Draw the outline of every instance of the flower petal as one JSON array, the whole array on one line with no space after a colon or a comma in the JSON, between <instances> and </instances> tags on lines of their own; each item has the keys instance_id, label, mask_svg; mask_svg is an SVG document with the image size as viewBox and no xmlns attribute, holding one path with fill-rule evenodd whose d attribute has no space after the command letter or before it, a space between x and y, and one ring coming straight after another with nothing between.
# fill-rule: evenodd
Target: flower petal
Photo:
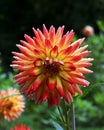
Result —
<instances>
[{"instance_id":1,"label":"flower petal","mask_svg":"<svg viewBox=\"0 0 104 130\"><path fill-rule=\"evenodd\" d=\"M58 47L56 46L54 46L50 52L51 58L56 58L58 54Z\"/></svg>"},{"instance_id":2,"label":"flower petal","mask_svg":"<svg viewBox=\"0 0 104 130\"><path fill-rule=\"evenodd\" d=\"M77 63L76 66L79 67L88 67L92 65L92 63Z\"/></svg>"},{"instance_id":3,"label":"flower petal","mask_svg":"<svg viewBox=\"0 0 104 130\"><path fill-rule=\"evenodd\" d=\"M13 78L16 79L20 78L27 75L28 71L25 71L21 72L15 75Z\"/></svg>"},{"instance_id":4,"label":"flower petal","mask_svg":"<svg viewBox=\"0 0 104 130\"><path fill-rule=\"evenodd\" d=\"M85 46L78 48L75 52L75 54L78 54L84 51L88 46L89 45L85 45Z\"/></svg>"},{"instance_id":5,"label":"flower petal","mask_svg":"<svg viewBox=\"0 0 104 130\"><path fill-rule=\"evenodd\" d=\"M35 67L33 68L29 71L29 75L32 76L39 76L37 75L41 74L41 69L39 67Z\"/></svg>"},{"instance_id":6,"label":"flower petal","mask_svg":"<svg viewBox=\"0 0 104 130\"><path fill-rule=\"evenodd\" d=\"M43 76L42 75L38 75L40 76L37 76L31 87L27 90L25 94L28 95L35 92L40 86L42 84L43 80Z\"/></svg>"},{"instance_id":7,"label":"flower petal","mask_svg":"<svg viewBox=\"0 0 104 130\"><path fill-rule=\"evenodd\" d=\"M65 94L64 97L67 102L70 103L74 100L73 99L70 92L66 91L65 90Z\"/></svg>"},{"instance_id":8,"label":"flower petal","mask_svg":"<svg viewBox=\"0 0 104 130\"><path fill-rule=\"evenodd\" d=\"M85 38L81 38L83 39L79 39L70 45L73 47L72 51L73 49L72 53L73 52L77 49L79 49L77 48L81 45Z\"/></svg>"},{"instance_id":9,"label":"flower petal","mask_svg":"<svg viewBox=\"0 0 104 130\"><path fill-rule=\"evenodd\" d=\"M77 84L73 84L72 86L76 92L80 95L82 95L82 91Z\"/></svg>"},{"instance_id":10,"label":"flower petal","mask_svg":"<svg viewBox=\"0 0 104 130\"><path fill-rule=\"evenodd\" d=\"M69 84L67 89L68 89L72 96L74 96L75 95L74 88L73 89L72 84Z\"/></svg>"},{"instance_id":11,"label":"flower petal","mask_svg":"<svg viewBox=\"0 0 104 130\"><path fill-rule=\"evenodd\" d=\"M62 38L60 42L59 46L65 48L69 46L72 41L73 37L74 37L74 33L72 29L71 31L66 33Z\"/></svg>"},{"instance_id":12,"label":"flower petal","mask_svg":"<svg viewBox=\"0 0 104 130\"><path fill-rule=\"evenodd\" d=\"M85 74L92 73L93 73L93 71L83 67L81 68L77 68L77 72L80 72Z\"/></svg>"},{"instance_id":13,"label":"flower petal","mask_svg":"<svg viewBox=\"0 0 104 130\"><path fill-rule=\"evenodd\" d=\"M42 60L39 58L37 58L34 62L34 66L36 67L40 67L42 64Z\"/></svg>"},{"instance_id":14,"label":"flower petal","mask_svg":"<svg viewBox=\"0 0 104 130\"><path fill-rule=\"evenodd\" d=\"M47 85L50 91L54 90L55 86L56 88L56 83L57 83L55 78L53 76L51 79L51 77L47 79Z\"/></svg>"},{"instance_id":15,"label":"flower petal","mask_svg":"<svg viewBox=\"0 0 104 130\"><path fill-rule=\"evenodd\" d=\"M52 46L49 40L47 39L45 39L46 50L47 49L51 49L52 47Z\"/></svg>"},{"instance_id":16,"label":"flower petal","mask_svg":"<svg viewBox=\"0 0 104 130\"><path fill-rule=\"evenodd\" d=\"M44 87L44 91L42 91L42 101L46 101L48 97L49 93L48 88L46 87Z\"/></svg>"},{"instance_id":17,"label":"flower petal","mask_svg":"<svg viewBox=\"0 0 104 130\"><path fill-rule=\"evenodd\" d=\"M55 31L55 29L52 25L49 30L49 35L50 41L54 43Z\"/></svg>"},{"instance_id":18,"label":"flower petal","mask_svg":"<svg viewBox=\"0 0 104 130\"><path fill-rule=\"evenodd\" d=\"M43 23L43 30L45 38L48 39L49 38L49 34L47 29L45 25Z\"/></svg>"},{"instance_id":19,"label":"flower petal","mask_svg":"<svg viewBox=\"0 0 104 130\"><path fill-rule=\"evenodd\" d=\"M25 75L27 76L22 77L17 80L17 83L20 85L27 81L27 80L29 77L29 75Z\"/></svg>"},{"instance_id":20,"label":"flower petal","mask_svg":"<svg viewBox=\"0 0 104 130\"><path fill-rule=\"evenodd\" d=\"M33 56L33 52L31 51L27 48L21 45L17 44L16 45L20 50L23 54L30 57Z\"/></svg>"},{"instance_id":21,"label":"flower petal","mask_svg":"<svg viewBox=\"0 0 104 130\"><path fill-rule=\"evenodd\" d=\"M60 95L60 96L64 96L64 92L62 83L60 78L58 77L56 77L57 83L56 87Z\"/></svg>"},{"instance_id":22,"label":"flower petal","mask_svg":"<svg viewBox=\"0 0 104 130\"><path fill-rule=\"evenodd\" d=\"M88 55L92 52L90 51L85 51L81 53L82 58L83 57Z\"/></svg>"},{"instance_id":23,"label":"flower petal","mask_svg":"<svg viewBox=\"0 0 104 130\"><path fill-rule=\"evenodd\" d=\"M65 65L64 70L67 71L75 71L76 70L76 66L71 62L64 62Z\"/></svg>"},{"instance_id":24,"label":"flower petal","mask_svg":"<svg viewBox=\"0 0 104 130\"><path fill-rule=\"evenodd\" d=\"M74 62L72 63L80 61L82 59L82 55L76 55L78 56L74 56L70 57L71 62Z\"/></svg>"},{"instance_id":25,"label":"flower petal","mask_svg":"<svg viewBox=\"0 0 104 130\"><path fill-rule=\"evenodd\" d=\"M29 43L34 46L34 44L35 44L33 39L29 36L26 34L24 36L28 43Z\"/></svg>"},{"instance_id":26,"label":"flower petal","mask_svg":"<svg viewBox=\"0 0 104 130\"><path fill-rule=\"evenodd\" d=\"M71 77L68 73L63 71L62 73L61 71L59 76L64 80L70 83L71 84L75 84L76 83L73 77Z\"/></svg>"},{"instance_id":27,"label":"flower petal","mask_svg":"<svg viewBox=\"0 0 104 130\"><path fill-rule=\"evenodd\" d=\"M62 45L60 43L64 29L64 26L61 27L60 26L57 30L55 37L55 42L56 46L58 43L60 47Z\"/></svg>"},{"instance_id":28,"label":"flower petal","mask_svg":"<svg viewBox=\"0 0 104 130\"><path fill-rule=\"evenodd\" d=\"M48 106L50 107L54 105L59 105L60 103L60 97L56 91L52 91L54 92L50 93L48 100Z\"/></svg>"},{"instance_id":29,"label":"flower petal","mask_svg":"<svg viewBox=\"0 0 104 130\"><path fill-rule=\"evenodd\" d=\"M30 58L26 56L22 53L14 52L11 53L13 54L19 58L21 59L25 59L28 60Z\"/></svg>"},{"instance_id":30,"label":"flower petal","mask_svg":"<svg viewBox=\"0 0 104 130\"><path fill-rule=\"evenodd\" d=\"M76 83L83 86L87 86L91 83L83 79L79 78L75 78Z\"/></svg>"},{"instance_id":31,"label":"flower petal","mask_svg":"<svg viewBox=\"0 0 104 130\"><path fill-rule=\"evenodd\" d=\"M38 88L40 89L37 89L36 93L35 91L35 101L36 105L38 103L40 103L44 101L48 98L48 92L49 94L48 89L46 86L42 85L42 86ZM42 88L41 89L41 87L42 87Z\"/></svg>"},{"instance_id":32,"label":"flower petal","mask_svg":"<svg viewBox=\"0 0 104 130\"><path fill-rule=\"evenodd\" d=\"M27 42L22 40L19 41L27 48L32 51L34 50L34 46Z\"/></svg>"}]
</instances>

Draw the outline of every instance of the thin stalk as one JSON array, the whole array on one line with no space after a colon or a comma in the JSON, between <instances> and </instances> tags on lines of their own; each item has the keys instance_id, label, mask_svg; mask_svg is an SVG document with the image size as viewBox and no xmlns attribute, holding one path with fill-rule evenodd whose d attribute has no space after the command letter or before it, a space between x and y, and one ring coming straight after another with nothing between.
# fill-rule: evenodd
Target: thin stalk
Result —
<instances>
[{"instance_id":1,"label":"thin stalk","mask_svg":"<svg viewBox=\"0 0 104 130\"><path fill-rule=\"evenodd\" d=\"M66 118L65 126L66 130L69 130L69 120L68 109L66 105L65 100L64 102L65 114L65 120Z\"/></svg>"},{"instance_id":2,"label":"thin stalk","mask_svg":"<svg viewBox=\"0 0 104 130\"><path fill-rule=\"evenodd\" d=\"M57 107L62 120L63 124L65 124L65 121L62 113L59 106Z\"/></svg>"},{"instance_id":3,"label":"thin stalk","mask_svg":"<svg viewBox=\"0 0 104 130\"><path fill-rule=\"evenodd\" d=\"M72 130L76 130L75 117L75 112L74 107L74 103L72 101L71 105L71 109L72 117Z\"/></svg>"}]
</instances>

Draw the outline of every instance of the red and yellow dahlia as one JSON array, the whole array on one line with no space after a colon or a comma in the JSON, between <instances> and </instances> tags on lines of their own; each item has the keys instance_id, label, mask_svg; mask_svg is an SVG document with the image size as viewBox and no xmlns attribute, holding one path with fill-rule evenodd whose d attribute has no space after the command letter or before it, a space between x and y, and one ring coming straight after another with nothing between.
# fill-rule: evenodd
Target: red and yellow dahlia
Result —
<instances>
[{"instance_id":1,"label":"red and yellow dahlia","mask_svg":"<svg viewBox=\"0 0 104 130\"><path fill-rule=\"evenodd\" d=\"M30 130L30 128L23 124L19 124L17 125L13 128L9 129L12 130Z\"/></svg>"},{"instance_id":2,"label":"red and yellow dahlia","mask_svg":"<svg viewBox=\"0 0 104 130\"><path fill-rule=\"evenodd\" d=\"M60 104L60 99L62 98L66 100L69 104L72 100L72 96L74 96L75 92L80 93L78 94L82 95L82 90L81 92L80 86L88 86L89 82L85 80L85 78L83 74L91 73L93 72L85 67L87 67L92 65L90 62L94 59L90 58L84 58L91 52L87 50L85 52L85 49L89 46L85 45L84 47L80 47L80 46L84 40L84 38L78 40L74 42L72 42L73 36L74 38L74 33L72 29L69 33L69 31L65 34L63 36L64 26L60 27L59 27L56 32L55 29L52 25L48 31L44 24L43 26L43 31L42 33L39 29L35 30L33 27L33 31L35 35L33 38L25 34L24 36L26 40L27 41L20 40L20 41L22 45L18 44L17 45L17 46L20 50L20 52L11 52L14 54L14 58L15 60L13 61L11 66L19 70L18 74L14 76L14 78L20 86L21 85L22 85L21 92L25 93L26 96L29 96L30 99L34 99L36 103L40 103L44 101L48 100L48 104L49 106L58 105Z\"/></svg>"},{"instance_id":3,"label":"red and yellow dahlia","mask_svg":"<svg viewBox=\"0 0 104 130\"><path fill-rule=\"evenodd\" d=\"M4 119L9 121L14 120L20 116L20 115L23 111L25 106L24 97L20 94L19 90L12 88L7 89L9 90L1 90L0 93L0 117Z\"/></svg>"}]
</instances>

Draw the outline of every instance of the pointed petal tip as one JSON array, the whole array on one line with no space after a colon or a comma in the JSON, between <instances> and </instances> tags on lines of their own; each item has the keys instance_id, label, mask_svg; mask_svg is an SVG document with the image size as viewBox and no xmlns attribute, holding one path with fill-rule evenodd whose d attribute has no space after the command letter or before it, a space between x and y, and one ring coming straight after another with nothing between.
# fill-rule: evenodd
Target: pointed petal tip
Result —
<instances>
[{"instance_id":1,"label":"pointed petal tip","mask_svg":"<svg viewBox=\"0 0 104 130\"><path fill-rule=\"evenodd\" d=\"M11 64L8 66L12 67L14 65Z\"/></svg>"},{"instance_id":2,"label":"pointed petal tip","mask_svg":"<svg viewBox=\"0 0 104 130\"><path fill-rule=\"evenodd\" d=\"M28 35L26 34L24 34L24 37L28 37Z\"/></svg>"},{"instance_id":3,"label":"pointed petal tip","mask_svg":"<svg viewBox=\"0 0 104 130\"><path fill-rule=\"evenodd\" d=\"M77 93L81 96L84 94L82 93L84 92L80 91Z\"/></svg>"},{"instance_id":4,"label":"pointed petal tip","mask_svg":"<svg viewBox=\"0 0 104 130\"><path fill-rule=\"evenodd\" d=\"M33 26L32 28L33 32L35 29Z\"/></svg>"},{"instance_id":5,"label":"pointed petal tip","mask_svg":"<svg viewBox=\"0 0 104 130\"><path fill-rule=\"evenodd\" d=\"M82 43L85 39L85 37L81 38L80 37L77 41L81 42Z\"/></svg>"},{"instance_id":6,"label":"pointed petal tip","mask_svg":"<svg viewBox=\"0 0 104 130\"><path fill-rule=\"evenodd\" d=\"M82 40L85 40L85 37L83 37Z\"/></svg>"},{"instance_id":7,"label":"pointed petal tip","mask_svg":"<svg viewBox=\"0 0 104 130\"><path fill-rule=\"evenodd\" d=\"M16 56L16 54L19 52L12 51L11 53Z\"/></svg>"},{"instance_id":8,"label":"pointed petal tip","mask_svg":"<svg viewBox=\"0 0 104 130\"><path fill-rule=\"evenodd\" d=\"M24 40L20 40L20 43L24 42L22 41Z\"/></svg>"},{"instance_id":9,"label":"pointed petal tip","mask_svg":"<svg viewBox=\"0 0 104 130\"><path fill-rule=\"evenodd\" d=\"M89 73L93 73L93 71L91 69Z\"/></svg>"},{"instance_id":10,"label":"pointed petal tip","mask_svg":"<svg viewBox=\"0 0 104 130\"><path fill-rule=\"evenodd\" d=\"M65 26L66 25L62 25L61 27L63 31L65 27Z\"/></svg>"},{"instance_id":11,"label":"pointed petal tip","mask_svg":"<svg viewBox=\"0 0 104 130\"><path fill-rule=\"evenodd\" d=\"M37 31L40 31L39 27L38 29L37 27Z\"/></svg>"},{"instance_id":12,"label":"pointed petal tip","mask_svg":"<svg viewBox=\"0 0 104 130\"><path fill-rule=\"evenodd\" d=\"M80 37L79 42L81 42L82 43L85 39L85 37L81 38Z\"/></svg>"},{"instance_id":13,"label":"pointed petal tip","mask_svg":"<svg viewBox=\"0 0 104 130\"><path fill-rule=\"evenodd\" d=\"M95 59L93 58L86 58L90 61L93 61Z\"/></svg>"},{"instance_id":14,"label":"pointed petal tip","mask_svg":"<svg viewBox=\"0 0 104 130\"><path fill-rule=\"evenodd\" d=\"M46 28L45 24L43 24L43 28Z\"/></svg>"},{"instance_id":15,"label":"pointed petal tip","mask_svg":"<svg viewBox=\"0 0 104 130\"><path fill-rule=\"evenodd\" d=\"M75 30L71 29L70 33L74 33L74 31Z\"/></svg>"},{"instance_id":16,"label":"pointed petal tip","mask_svg":"<svg viewBox=\"0 0 104 130\"><path fill-rule=\"evenodd\" d=\"M16 52L13 51L10 53L14 54Z\"/></svg>"},{"instance_id":17,"label":"pointed petal tip","mask_svg":"<svg viewBox=\"0 0 104 130\"><path fill-rule=\"evenodd\" d=\"M17 47L22 46L20 44L16 44Z\"/></svg>"},{"instance_id":18,"label":"pointed petal tip","mask_svg":"<svg viewBox=\"0 0 104 130\"><path fill-rule=\"evenodd\" d=\"M86 45L83 47L87 47L86 48L90 45Z\"/></svg>"}]
</instances>

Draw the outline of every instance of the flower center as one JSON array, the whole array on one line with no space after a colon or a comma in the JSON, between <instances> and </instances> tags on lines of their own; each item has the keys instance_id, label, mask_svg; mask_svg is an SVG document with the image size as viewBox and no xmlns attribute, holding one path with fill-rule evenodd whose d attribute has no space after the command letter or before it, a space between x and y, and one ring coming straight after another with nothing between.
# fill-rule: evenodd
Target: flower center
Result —
<instances>
[{"instance_id":1,"label":"flower center","mask_svg":"<svg viewBox=\"0 0 104 130\"><path fill-rule=\"evenodd\" d=\"M60 61L59 62L57 58L56 60L56 58L52 60L53 59L49 59L48 56L44 62L43 61L44 70L44 74L48 76L50 76L58 74L61 69L61 65L64 65L64 63Z\"/></svg>"},{"instance_id":2,"label":"flower center","mask_svg":"<svg viewBox=\"0 0 104 130\"><path fill-rule=\"evenodd\" d=\"M13 103L9 101L6 105L5 103L5 109L10 110L12 108L13 104Z\"/></svg>"}]
</instances>

